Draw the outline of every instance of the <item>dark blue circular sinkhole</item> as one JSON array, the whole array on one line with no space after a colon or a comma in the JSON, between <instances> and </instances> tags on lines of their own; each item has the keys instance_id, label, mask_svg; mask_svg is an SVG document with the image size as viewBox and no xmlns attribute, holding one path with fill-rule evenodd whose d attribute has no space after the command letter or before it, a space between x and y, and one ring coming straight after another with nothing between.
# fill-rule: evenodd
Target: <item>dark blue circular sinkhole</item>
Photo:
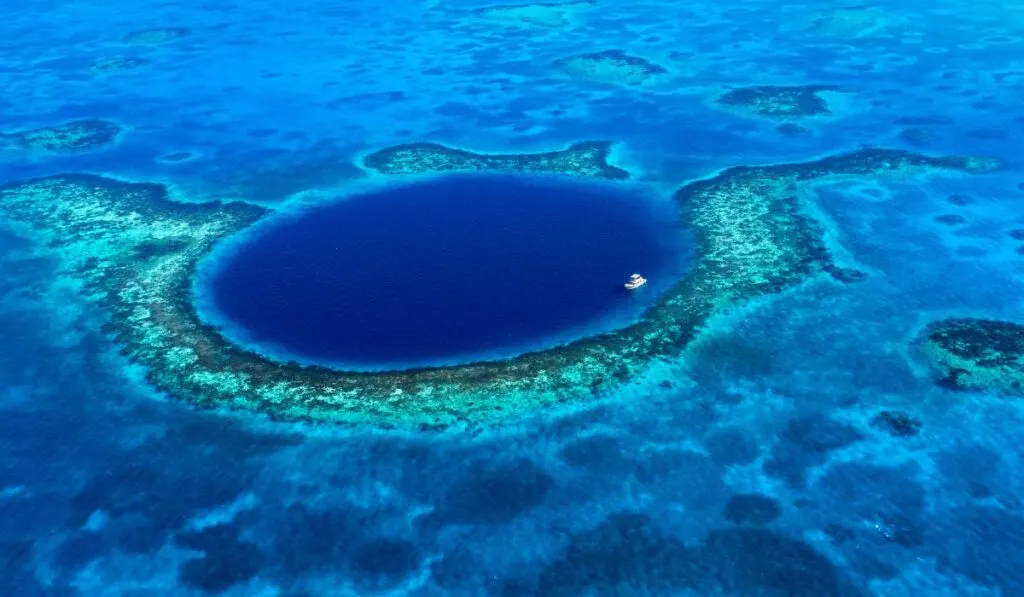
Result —
<instances>
[{"instance_id":1,"label":"dark blue circular sinkhole","mask_svg":"<svg viewBox=\"0 0 1024 597\"><path fill-rule=\"evenodd\" d=\"M275 359L355 370L386 370L500 359L547 348L631 324L683 274L691 253L690 238L680 227L675 203L638 185L519 175L459 174L388 187L268 220L215 252L200 270L197 299L201 316L233 341ZM648 277L648 286L630 293L622 285L633 271Z\"/></svg>"}]
</instances>

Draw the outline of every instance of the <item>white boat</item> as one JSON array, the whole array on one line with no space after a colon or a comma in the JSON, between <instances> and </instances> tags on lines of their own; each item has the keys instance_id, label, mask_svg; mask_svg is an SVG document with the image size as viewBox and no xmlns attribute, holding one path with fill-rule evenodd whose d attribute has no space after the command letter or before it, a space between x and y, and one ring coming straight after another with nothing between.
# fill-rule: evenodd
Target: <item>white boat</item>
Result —
<instances>
[{"instance_id":1,"label":"white boat","mask_svg":"<svg viewBox=\"0 0 1024 597\"><path fill-rule=\"evenodd\" d=\"M635 273L630 276L629 282L628 280L623 286L628 290L633 290L637 289L641 287L647 283L647 279L642 276Z\"/></svg>"}]
</instances>

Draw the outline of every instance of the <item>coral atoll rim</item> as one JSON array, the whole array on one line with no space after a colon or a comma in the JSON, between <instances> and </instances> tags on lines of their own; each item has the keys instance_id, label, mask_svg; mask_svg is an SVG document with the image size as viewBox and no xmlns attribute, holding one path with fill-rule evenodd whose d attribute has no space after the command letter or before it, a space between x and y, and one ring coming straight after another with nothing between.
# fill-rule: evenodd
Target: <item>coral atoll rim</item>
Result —
<instances>
[{"instance_id":1,"label":"coral atoll rim","mask_svg":"<svg viewBox=\"0 0 1024 597\"><path fill-rule=\"evenodd\" d=\"M936 384L955 390L987 391L1003 395L1024 396L1024 325L1012 322L972 318L951 318L937 321L928 325L919 338L918 345L921 355L932 371Z\"/></svg>"},{"instance_id":2,"label":"coral atoll rim","mask_svg":"<svg viewBox=\"0 0 1024 597\"><path fill-rule=\"evenodd\" d=\"M576 78L604 83L612 83L633 86L642 85L659 76L669 74L667 69L644 58L628 54L622 50L614 49L598 52L568 56L554 61L553 66Z\"/></svg>"},{"instance_id":3,"label":"coral atoll rim","mask_svg":"<svg viewBox=\"0 0 1024 597\"><path fill-rule=\"evenodd\" d=\"M833 176L900 174L931 169L985 171L997 164L968 158L935 158L890 150L867 150L800 164L733 168L681 187L675 195L682 222L695 237L696 250L690 270L639 323L625 329L502 362L385 373L351 373L273 362L232 345L199 321L191 301L191 283L198 261L217 241L246 228L268 213L264 208L242 203L183 204L170 200L163 185L129 183L88 175L64 175L10 184L0 189L0 209L24 234L60 252L60 277L79 279L85 296L97 299L109 314L108 329L131 360L147 367L149 381L172 396L200 405L249 409L282 418L406 428L470 428L501 421L561 402L587 400L643 371L655 360L678 355L712 316L753 298L782 291L821 273L843 282L859 279L857 273L837 267L825 247L819 227L801 208L797 187ZM623 178L627 173L606 163L608 143L588 143L544 154L485 155L428 144L404 145L379 151L366 157L366 166L386 174L410 174L457 170L543 171L603 178Z\"/></svg>"}]
</instances>

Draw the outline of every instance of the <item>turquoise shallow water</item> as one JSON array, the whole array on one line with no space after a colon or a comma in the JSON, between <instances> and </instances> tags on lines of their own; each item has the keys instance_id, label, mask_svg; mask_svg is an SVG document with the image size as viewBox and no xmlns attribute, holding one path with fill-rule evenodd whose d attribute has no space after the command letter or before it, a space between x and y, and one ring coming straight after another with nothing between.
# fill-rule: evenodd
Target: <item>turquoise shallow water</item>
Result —
<instances>
[{"instance_id":1,"label":"turquoise shallow water","mask_svg":"<svg viewBox=\"0 0 1024 597\"><path fill-rule=\"evenodd\" d=\"M1003 169L986 176L835 180L800 195L838 262L868 272L863 281L841 286L817 280L719 317L682 358L657 365L669 388L638 379L603 400L550 412L478 436L401 434L277 423L243 415L198 412L156 393L104 333L105 313L54 275L56 259L9 226L0 233L0 318L4 339L0 360L0 593L15 595L759 595L1024 595L1020 402L1003 395L949 391L932 383L909 343L924 323L951 315L1021 320L1024 210L1024 110L1024 13L1015 3L943 0L925 4L896 0L837 8L836 3L598 1L504 14L486 2L182 2L58 2L9 6L0 25L0 132L9 133L85 118L107 119L124 127L117 143L92 151L57 153L0 143L0 177L8 182L72 171L167 183L180 200L234 199L277 208L347 193L376 177L357 166L366 153L397 143L431 141L481 152L543 151L594 138L615 141L612 161L664 194L729 167L804 161L865 146L999 157ZM715 101L732 88L761 85L825 85L826 113L767 116ZM565 58L614 49L661 67L647 77L585 68ZM152 27L180 27L185 36L129 36Z\"/></svg>"}]
</instances>

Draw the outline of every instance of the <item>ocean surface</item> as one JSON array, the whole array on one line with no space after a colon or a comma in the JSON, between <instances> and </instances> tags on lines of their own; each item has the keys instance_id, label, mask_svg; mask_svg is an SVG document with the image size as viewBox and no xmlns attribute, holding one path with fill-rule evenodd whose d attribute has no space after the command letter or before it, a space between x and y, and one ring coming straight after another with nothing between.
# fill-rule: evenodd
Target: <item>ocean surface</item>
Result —
<instances>
[{"instance_id":1,"label":"ocean surface","mask_svg":"<svg viewBox=\"0 0 1024 597\"><path fill-rule=\"evenodd\" d=\"M988 597L1024 595L1024 411L1019 382L1024 360L1024 238L1024 4L992 0L837 2L609 0L524 4L524 0L224 1L37 0L5 3L0 21L0 483L0 596L179 596L575 595ZM214 251L217 268L236 263L247 284L272 284L277 271L297 293L248 302L237 284L219 289L261 322L290 321L295 348L264 347L270 356L367 365L503 356L626 327L669 289L663 272L687 273L662 245L663 205L685 187L725 175L736 181L765 165L811 163L868 147L932 156L975 156L999 165L990 172L858 173L786 189L798 214L763 212L757 218L807 225L838 266L862 273L843 284L818 273L735 304L708 293L707 304L723 305L680 350L585 400L554 398L523 416L472 428L405 430L386 424L335 425L232 408L199 408L157 388L152 371L111 334L109 302L60 266L75 256L25 222L73 199L53 191L14 213L7 190L35 178L78 173L161 185L182 205L235 201L282 213ZM560 151L585 140L611 142L609 162L631 178L599 184L645 201L589 210L573 192L539 192L524 204L547 217L496 218L459 191L413 206L404 179L364 167L368 154L402 144L431 143L478 154L524 155ZM377 343L381 308L344 285L361 275L397 284L406 308L419 292L440 310L438 279L407 276L418 244L392 252L380 245L350 261L316 252L332 229L354 250L361 227L343 219L348 210L367 216L417 218L433 227L407 237L393 221L377 241L442 239L489 264L519 265L515 281L566 271L549 289L552 311L526 313L510 340L506 314L523 305L511 299L473 311L467 302L502 289L494 270L452 299L472 323L451 338L403 337L399 326ZM337 299L369 310L345 344L304 344L317 327L301 299L332 300L307 287L313 266L323 266ZM971 332L979 350L924 351L919 340L926 326L952 318L1007 322L1001 333ZM473 237L444 236L444 216L476 215L500 245L472 252ZM95 227L60 231L88 236L160 216L165 206L139 208ZM514 260L515 231L542 232L555 223L566 235L542 234L529 263ZM651 268L647 297L615 293L636 262ZM752 227L729 230L722 247L781 240ZM717 207L776 193L770 179ZM448 310L428 324L450 328L458 314ZM200 282L196 290L200 312L214 304ZM85 121L87 136L52 127ZM110 252L119 267L145 257ZM933 358L957 363L936 376ZM575 270L583 252L595 267ZM60 212L86 218L87 207ZM334 311L326 326L347 323Z\"/></svg>"}]
</instances>

